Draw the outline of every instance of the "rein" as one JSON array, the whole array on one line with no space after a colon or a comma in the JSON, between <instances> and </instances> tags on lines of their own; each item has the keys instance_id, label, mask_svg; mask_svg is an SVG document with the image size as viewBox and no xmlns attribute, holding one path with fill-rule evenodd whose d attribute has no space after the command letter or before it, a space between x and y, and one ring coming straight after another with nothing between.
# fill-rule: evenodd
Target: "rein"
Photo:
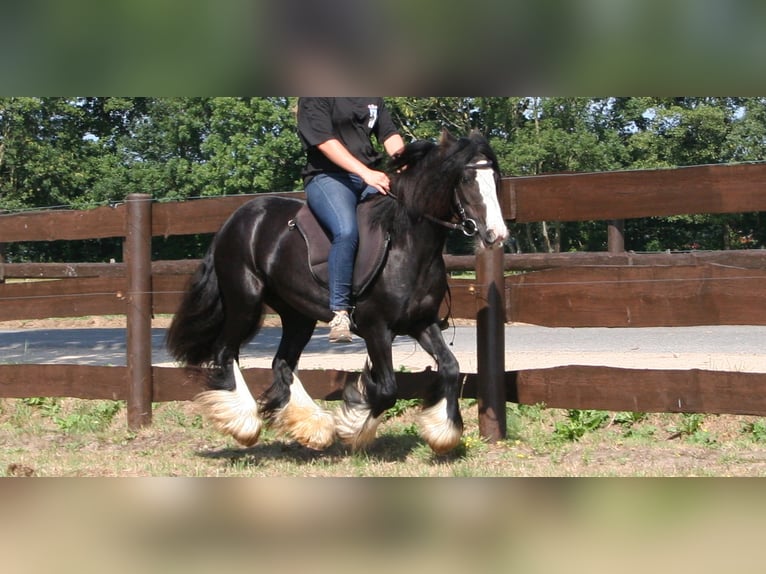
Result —
<instances>
[{"instance_id":1,"label":"rein","mask_svg":"<svg viewBox=\"0 0 766 574\"><path fill-rule=\"evenodd\" d=\"M421 216L430 221L436 224L451 230L460 230L466 237L474 237L478 231L478 223L473 219L468 217L458 195L456 186L454 190L454 202L456 211L460 221L457 223L440 219L427 213L422 213ZM481 161L479 162L466 164L464 168L473 169L492 169L492 164L488 161ZM394 200L401 202L396 195L389 191L387 195L391 196Z\"/></svg>"}]
</instances>

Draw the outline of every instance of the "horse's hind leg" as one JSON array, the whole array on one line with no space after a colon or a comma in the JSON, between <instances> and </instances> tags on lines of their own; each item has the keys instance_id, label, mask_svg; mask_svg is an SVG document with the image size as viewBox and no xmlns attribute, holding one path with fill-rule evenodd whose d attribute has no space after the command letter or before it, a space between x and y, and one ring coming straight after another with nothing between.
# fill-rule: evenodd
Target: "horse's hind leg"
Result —
<instances>
[{"instance_id":1,"label":"horse's hind leg","mask_svg":"<svg viewBox=\"0 0 766 574\"><path fill-rule=\"evenodd\" d=\"M198 395L195 399L206 417L220 432L230 435L245 446L252 446L258 441L263 421L258 405L246 383L239 366L239 347L257 332L262 317L261 282L253 275L246 273L244 277L229 282L223 293L225 321L223 330L216 344L217 348L212 374L208 385L211 389Z\"/></svg>"},{"instance_id":2,"label":"horse's hind leg","mask_svg":"<svg viewBox=\"0 0 766 574\"><path fill-rule=\"evenodd\" d=\"M385 410L394 405L397 391L393 363L391 345L394 336L387 330L375 334L368 332L365 337L369 359L362 373L356 382L347 383L343 392L343 404L336 414L336 431L340 439L355 451L366 448L374 439Z\"/></svg>"},{"instance_id":3,"label":"horse's hind leg","mask_svg":"<svg viewBox=\"0 0 766 574\"><path fill-rule=\"evenodd\" d=\"M226 380L231 389L216 389L205 391L195 397L195 402L201 409L206 419L210 421L219 432L230 435L241 444L245 446L252 446L257 443L263 423L258 406L249 389L239 367L238 360L233 359L226 368Z\"/></svg>"},{"instance_id":4,"label":"horse's hind leg","mask_svg":"<svg viewBox=\"0 0 766 574\"><path fill-rule=\"evenodd\" d=\"M306 447L318 450L324 449L331 445L335 436L334 420L332 414L322 408L309 396L295 372L299 357L313 334L316 321L291 313L281 313L283 333L279 348L272 364L274 382L259 399L263 415L274 429L287 435Z\"/></svg>"},{"instance_id":5,"label":"horse's hind leg","mask_svg":"<svg viewBox=\"0 0 766 574\"><path fill-rule=\"evenodd\" d=\"M438 366L438 377L424 401L422 410L419 416L419 421L422 436L436 454L441 454L448 452L458 445L463 431L463 423L458 404L459 390L459 365L454 355L446 345L438 325L432 324L415 337L421 345L436 361Z\"/></svg>"}]
</instances>

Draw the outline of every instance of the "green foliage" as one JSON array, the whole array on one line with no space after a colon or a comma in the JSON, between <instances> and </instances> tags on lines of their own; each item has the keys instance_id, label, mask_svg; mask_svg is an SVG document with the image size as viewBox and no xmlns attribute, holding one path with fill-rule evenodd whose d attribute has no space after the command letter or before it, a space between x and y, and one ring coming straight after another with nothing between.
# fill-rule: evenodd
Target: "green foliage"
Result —
<instances>
[{"instance_id":1,"label":"green foliage","mask_svg":"<svg viewBox=\"0 0 766 574\"><path fill-rule=\"evenodd\" d=\"M673 427L676 432L685 435L690 435L700 430L704 421L704 415L700 413L683 413L680 418L678 424Z\"/></svg>"},{"instance_id":2,"label":"green foliage","mask_svg":"<svg viewBox=\"0 0 766 574\"><path fill-rule=\"evenodd\" d=\"M195 197L301 189L302 151L296 130L293 98L283 97L0 97L0 211L57 207L85 208L120 201L129 193L148 193L161 202ZM504 175L532 175L550 173L657 168L700 164L763 160L766 155L766 97L391 97L386 100L405 138L437 138L444 127L459 135L477 128L490 138ZM760 213L749 214L680 216L629 220L626 224L626 248L638 251L662 250L753 248L766 247L766 229ZM511 225L515 248L523 252L585 250L602 250L607 246L604 222L542 222ZM106 261L120 258L121 248L117 239L74 243L62 242L8 246L8 260L73 260ZM165 258L200 257L209 237L163 239L155 252ZM455 235L447 245L452 253L469 253L472 243Z\"/></svg>"},{"instance_id":3,"label":"green foliage","mask_svg":"<svg viewBox=\"0 0 766 574\"><path fill-rule=\"evenodd\" d=\"M83 404L73 412L65 415L57 415L52 418L57 425L63 432L70 433L98 432L105 430L109 427L115 416L121 409L121 403L118 401L90 401L86 404Z\"/></svg>"},{"instance_id":4,"label":"green foliage","mask_svg":"<svg viewBox=\"0 0 766 574\"><path fill-rule=\"evenodd\" d=\"M546 407L544 404L535 404L533 405L519 404L517 405L513 405L513 409L517 411L520 416L530 419L531 421L538 422L542 421Z\"/></svg>"},{"instance_id":5,"label":"green foliage","mask_svg":"<svg viewBox=\"0 0 766 574\"><path fill-rule=\"evenodd\" d=\"M596 430L605 424L609 420L609 416L608 412L599 410L591 410L569 409L565 420L556 422L554 427L553 436L555 440L563 442L577 441L587 433Z\"/></svg>"},{"instance_id":6,"label":"green foliage","mask_svg":"<svg viewBox=\"0 0 766 574\"><path fill-rule=\"evenodd\" d=\"M658 430L656 426L652 425L640 424L645 422L647 418L647 414L642 412L637 412L625 411L616 413L611 421L615 424L618 425L623 429L622 433L624 437L629 438L646 439L654 436Z\"/></svg>"},{"instance_id":7,"label":"green foliage","mask_svg":"<svg viewBox=\"0 0 766 574\"><path fill-rule=\"evenodd\" d=\"M53 417L57 415L60 410L60 399L53 397L30 397L21 399L21 402L29 406L39 410L42 415L48 417Z\"/></svg>"},{"instance_id":8,"label":"green foliage","mask_svg":"<svg viewBox=\"0 0 766 574\"><path fill-rule=\"evenodd\" d=\"M290 98L0 98L0 210L63 207L81 209L124 200L128 193L148 193L161 202L209 195L299 190L302 155ZM21 244L9 245L6 257L10 260L105 261L122 258L119 240L94 241ZM197 240L192 246L186 238L167 238L156 254L166 258L200 257L207 244Z\"/></svg>"},{"instance_id":9,"label":"green foliage","mask_svg":"<svg viewBox=\"0 0 766 574\"><path fill-rule=\"evenodd\" d=\"M642 412L623 411L615 414L613 420L614 423L620 425L628 427L632 426L643 421L647 418L647 414Z\"/></svg>"},{"instance_id":10,"label":"green foliage","mask_svg":"<svg viewBox=\"0 0 766 574\"><path fill-rule=\"evenodd\" d=\"M766 443L766 420L762 419L759 419L755 421L743 424L741 432L751 438L754 442L761 443Z\"/></svg>"},{"instance_id":11,"label":"green foliage","mask_svg":"<svg viewBox=\"0 0 766 574\"><path fill-rule=\"evenodd\" d=\"M520 440L524 430L525 425L520 407L524 406L513 403L507 403L506 408L506 434L507 440L511 441Z\"/></svg>"},{"instance_id":12,"label":"green foliage","mask_svg":"<svg viewBox=\"0 0 766 574\"><path fill-rule=\"evenodd\" d=\"M67 433L99 432L107 429L116 415L121 409L123 404L119 401L97 400L77 402L73 410L63 407L61 398L54 397L31 397L20 399L21 404L40 413L43 417L51 419L58 428Z\"/></svg>"},{"instance_id":13,"label":"green foliage","mask_svg":"<svg viewBox=\"0 0 766 574\"><path fill-rule=\"evenodd\" d=\"M403 415L408 410L417 407L420 403L420 399L398 399L394 405L394 406L386 411L384 420L388 420Z\"/></svg>"},{"instance_id":14,"label":"green foliage","mask_svg":"<svg viewBox=\"0 0 766 574\"><path fill-rule=\"evenodd\" d=\"M699 413L683 413L677 423L670 428L670 431L674 433L674 436L682 437L689 442L697 444L708 445L714 444L716 440L703 426L706 415Z\"/></svg>"}]
</instances>

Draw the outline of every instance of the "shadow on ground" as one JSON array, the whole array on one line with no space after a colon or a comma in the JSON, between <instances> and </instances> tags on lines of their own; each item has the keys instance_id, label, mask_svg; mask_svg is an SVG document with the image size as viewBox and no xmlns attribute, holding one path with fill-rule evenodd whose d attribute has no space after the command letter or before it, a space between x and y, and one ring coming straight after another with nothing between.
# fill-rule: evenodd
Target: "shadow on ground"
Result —
<instances>
[{"instance_id":1,"label":"shadow on ground","mask_svg":"<svg viewBox=\"0 0 766 574\"><path fill-rule=\"evenodd\" d=\"M208 459L227 460L231 465L251 467L261 466L268 461L272 462L279 461L296 464L313 464L319 461L324 461L330 464L337 463L345 459L356 457L364 457L367 461L378 462L404 462L415 449L425 445L422 439L413 435L405 434L401 435L380 435L366 451L356 453L337 441L327 449L320 451L307 448L294 441L276 441L263 442L251 447L230 447L214 450L196 451L197 456Z\"/></svg>"}]
</instances>

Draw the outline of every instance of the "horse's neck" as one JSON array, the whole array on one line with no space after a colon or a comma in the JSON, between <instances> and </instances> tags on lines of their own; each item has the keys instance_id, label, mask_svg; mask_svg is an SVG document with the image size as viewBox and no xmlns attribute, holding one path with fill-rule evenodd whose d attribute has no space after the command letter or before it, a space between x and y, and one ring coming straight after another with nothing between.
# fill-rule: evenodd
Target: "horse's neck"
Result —
<instances>
[{"instance_id":1,"label":"horse's neck","mask_svg":"<svg viewBox=\"0 0 766 574\"><path fill-rule=\"evenodd\" d=\"M416 195L408 197L405 201L411 211L422 215L426 215L438 219L449 219L452 211L450 190L443 188L439 181L432 180L422 180L418 186Z\"/></svg>"},{"instance_id":2,"label":"horse's neck","mask_svg":"<svg viewBox=\"0 0 766 574\"><path fill-rule=\"evenodd\" d=\"M441 256L446 242L446 231L438 227L424 218L416 224L408 228L402 235L401 240L404 248L407 249L413 260L413 265L419 265L414 261L425 263Z\"/></svg>"}]
</instances>

